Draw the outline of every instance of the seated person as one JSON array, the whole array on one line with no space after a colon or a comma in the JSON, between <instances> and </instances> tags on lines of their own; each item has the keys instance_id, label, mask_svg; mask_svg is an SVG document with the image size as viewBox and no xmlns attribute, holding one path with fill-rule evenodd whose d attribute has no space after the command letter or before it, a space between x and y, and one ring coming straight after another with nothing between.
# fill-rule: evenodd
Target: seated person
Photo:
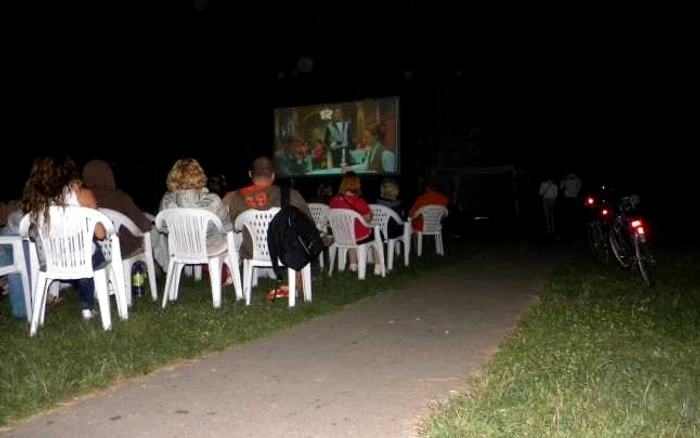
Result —
<instances>
[{"instance_id":1,"label":"seated person","mask_svg":"<svg viewBox=\"0 0 700 438\"><path fill-rule=\"evenodd\" d=\"M401 219L406 220L406 212L403 203L399 198L399 184L392 178L387 178L382 181L380 188L380 197L377 201L377 204L385 206L392 209ZM390 219L388 225L388 239L392 239L403 236L404 231L404 227L396 222L394 219Z\"/></svg>"},{"instance_id":2,"label":"seated person","mask_svg":"<svg viewBox=\"0 0 700 438\"><path fill-rule=\"evenodd\" d=\"M92 160L84 166L82 174L86 187L92 191L100 207L110 209L123 214L133 221L136 226L143 232L150 232L152 224L128 194L116 188L115 178L109 164L101 160ZM125 259L141 250L143 246L142 239L136 237L122 226L118 231L122 255Z\"/></svg>"},{"instance_id":3,"label":"seated person","mask_svg":"<svg viewBox=\"0 0 700 438\"><path fill-rule=\"evenodd\" d=\"M447 207L450 199L445 195L438 192L431 178L425 178L422 183L422 194L418 196L413 205L409 211L409 215L412 216L421 208L428 205L438 205ZM412 226L415 231L423 231L423 218L420 216L412 220Z\"/></svg>"},{"instance_id":4,"label":"seated person","mask_svg":"<svg viewBox=\"0 0 700 438\"><path fill-rule=\"evenodd\" d=\"M303 175L307 174L313 170L312 157L307 154L308 146L304 140L298 137L293 137L285 140L283 149L277 156L277 161L276 165L279 176L284 177Z\"/></svg>"},{"instance_id":5,"label":"seated person","mask_svg":"<svg viewBox=\"0 0 700 438\"><path fill-rule=\"evenodd\" d=\"M342 177L339 189L338 194L331 199L329 204L331 209L345 209L352 210L358 213L368 222L371 220L371 210L368 204L361 196L361 182L359 176L353 172L347 172ZM365 226L356 219L354 224L356 244L362 244L370 242L374 239L374 233L372 228ZM357 251L353 249L349 251L350 269L353 272L357 270ZM375 261L374 270L375 275L381 274L381 265L376 262L380 259L375 252L374 257Z\"/></svg>"},{"instance_id":6,"label":"seated person","mask_svg":"<svg viewBox=\"0 0 700 438\"><path fill-rule=\"evenodd\" d=\"M253 184L230 193L230 219L233 224L240 214L250 209L263 210L281 206L281 188L274 184L276 173L272 160L267 157L260 157L253 161L249 174ZM311 218L311 214L303 197L295 189L290 189L290 203ZM243 229L243 239L240 254L241 258L253 258L253 246L251 237L247 231Z\"/></svg>"},{"instance_id":7,"label":"seated person","mask_svg":"<svg viewBox=\"0 0 700 438\"><path fill-rule=\"evenodd\" d=\"M39 265L44 267L46 259L43 243L40 237L44 232L50 231L51 223L48 208L52 206L72 206L98 209L97 201L92 191L85 187L82 183L78 169L74 162L66 156L44 156L36 159L34 163L29 177L25 184L23 197L20 203L20 208L29 214L30 222L29 234L31 239L35 241ZM83 278L73 281L77 286L81 299L81 311L83 319L88 320L93 318L96 314L95 309L94 282L92 278ZM106 231L103 225L98 223L94 229L92 260L93 268L105 262L104 254L100 248L101 242L106 238Z\"/></svg>"},{"instance_id":8,"label":"seated person","mask_svg":"<svg viewBox=\"0 0 700 438\"><path fill-rule=\"evenodd\" d=\"M385 126L380 124L364 131L362 137L362 142L367 152L364 160L362 163L344 167L344 171L370 172L377 173L392 173L396 171L395 156L393 152L387 150L383 145L384 138L386 134Z\"/></svg>"},{"instance_id":9,"label":"seated person","mask_svg":"<svg viewBox=\"0 0 700 438\"><path fill-rule=\"evenodd\" d=\"M206 186L207 182L206 174L198 162L194 159L181 159L176 162L168 174L166 182L168 190L164 195L161 201L159 211L175 208L198 208L214 213L222 222L224 233L219 232L215 226L210 223L207 230L207 248L209 252L214 252L227 245L226 232L233 230L233 226L226 207L218 194L210 193Z\"/></svg>"}]
</instances>

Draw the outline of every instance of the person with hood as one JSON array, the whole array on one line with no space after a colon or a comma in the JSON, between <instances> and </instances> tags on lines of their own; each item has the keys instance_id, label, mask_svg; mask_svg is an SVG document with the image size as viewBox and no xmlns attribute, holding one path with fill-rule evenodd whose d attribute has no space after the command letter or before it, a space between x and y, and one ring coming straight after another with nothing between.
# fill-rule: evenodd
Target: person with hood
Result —
<instances>
[{"instance_id":1,"label":"person with hood","mask_svg":"<svg viewBox=\"0 0 700 438\"><path fill-rule=\"evenodd\" d=\"M114 176L109 164L101 160L94 160L87 163L83 169L82 175L86 187L92 191L100 207L110 209L121 213L130 218L139 229L143 232L151 231L152 225L150 221L127 193L117 188ZM118 231L122 256L126 258L140 250L143 244L142 239L131 234L125 227L121 227Z\"/></svg>"}]
</instances>

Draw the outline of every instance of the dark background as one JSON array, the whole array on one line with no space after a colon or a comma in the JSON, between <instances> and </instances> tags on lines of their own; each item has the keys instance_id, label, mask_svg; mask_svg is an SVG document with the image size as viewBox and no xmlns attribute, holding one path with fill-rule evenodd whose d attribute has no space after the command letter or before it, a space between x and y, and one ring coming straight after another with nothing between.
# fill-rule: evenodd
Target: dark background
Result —
<instances>
[{"instance_id":1,"label":"dark background","mask_svg":"<svg viewBox=\"0 0 700 438\"><path fill-rule=\"evenodd\" d=\"M418 175L435 166L478 166L512 164L526 170L536 182L546 173L576 170L587 183L614 178L627 180L642 191L658 211L691 211L697 183L691 120L692 89L684 80L692 76L692 58L686 50L689 28L679 21L680 11L669 20L661 11L623 10L503 10L495 14L464 5L422 1L265 3L240 3L214 0L204 3L179 0L148 2L5 2L0 13L0 64L3 70L2 129L2 199L18 198L33 158L46 151L69 152L79 163L98 157L113 162L119 185L148 209L165 191L165 174L176 159L189 156L199 159L209 174L225 172L233 188L248 183L246 171L253 157L272 153L272 108L396 95L401 97L401 183L411 196ZM310 190L317 181L296 183Z\"/></svg>"}]
</instances>

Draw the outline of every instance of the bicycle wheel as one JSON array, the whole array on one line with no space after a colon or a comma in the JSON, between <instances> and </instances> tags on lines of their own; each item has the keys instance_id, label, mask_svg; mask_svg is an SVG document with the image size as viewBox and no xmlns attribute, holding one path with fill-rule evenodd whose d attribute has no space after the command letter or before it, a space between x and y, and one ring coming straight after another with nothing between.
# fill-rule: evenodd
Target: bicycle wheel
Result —
<instances>
[{"instance_id":1,"label":"bicycle wheel","mask_svg":"<svg viewBox=\"0 0 700 438\"><path fill-rule=\"evenodd\" d=\"M631 261L630 252L626 244L621 237L614 227L610 230L609 237L609 241L612 252L615 257L621 265L625 268L629 268L631 265Z\"/></svg>"},{"instance_id":2,"label":"bicycle wheel","mask_svg":"<svg viewBox=\"0 0 700 438\"><path fill-rule=\"evenodd\" d=\"M587 236L589 245L595 257L603 264L608 264L610 260L610 253L600 221L593 221L588 224Z\"/></svg>"},{"instance_id":3,"label":"bicycle wheel","mask_svg":"<svg viewBox=\"0 0 700 438\"><path fill-rule=\"evenodd\" d=\"M651 286L655 283L651 273L652 258L647 244L639 239L639 237L635 237L634 241L635 245L635 258L638 269L646 285Z\"/></svg>"}]
</instances>

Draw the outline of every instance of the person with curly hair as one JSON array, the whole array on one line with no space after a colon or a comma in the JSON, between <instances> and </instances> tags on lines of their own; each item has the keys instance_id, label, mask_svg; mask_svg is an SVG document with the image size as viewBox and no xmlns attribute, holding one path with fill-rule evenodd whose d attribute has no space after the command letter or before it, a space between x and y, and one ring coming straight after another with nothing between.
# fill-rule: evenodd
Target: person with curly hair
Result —
<instances>
[{"instance_id":1,"label":"person with curly hair","mask_svg":"<svg viewBox=\"0 0 700 438\"><path fill-rule=\"evenodd\" d=\"M22 211L29 214L30 220L30 236L36 243L40 265L44 265L44 253L40 235L50 230L49 206L76 206L97 209L98 205L94 195L91 191L83 186L78 168L68 156L43 156L36 159L33 165L28 179L25 184L23 196L19 204ZM77 286L81 299L81 309L83 318L87 320L92 319L95 315L94 282L92 278L78 279L71 283ZM92 261L94 267L104 263L105 257L96 242L93 246L93 254ZM105 240L106 232L102 224L98 223L95 228L94 235L95 240Z\"/></svg>"},{"instance_id":2,"label":"person with curly hair","mask_svg":"<svg viewBox=\"0 0 700 438\"><path fill-rule=\"evenodd\" d=\"M174 164L167 177L166 184L168 189L161 201L159 211L175 208L199 208L213 213L221 220L225 234L220 233L216 227L210 223L207 232L207 247L210 252L214 252L227 245L226 232L233 230L233 225L226 206L218 194L210 192L207 187L207 177L202 167L194 158L180 159ZM164 267L167 269L167 262Z\"/></svg>"}]
</instances>

